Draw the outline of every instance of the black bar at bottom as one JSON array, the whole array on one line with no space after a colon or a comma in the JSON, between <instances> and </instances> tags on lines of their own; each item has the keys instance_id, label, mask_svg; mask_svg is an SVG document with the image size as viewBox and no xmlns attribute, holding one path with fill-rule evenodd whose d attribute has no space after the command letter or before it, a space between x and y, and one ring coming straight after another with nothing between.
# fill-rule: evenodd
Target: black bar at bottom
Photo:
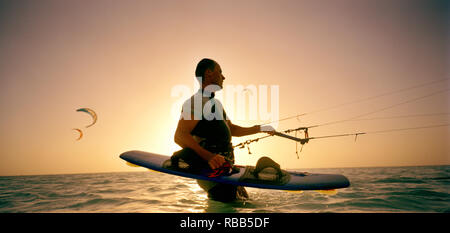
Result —
<instances>
[{"instance_id":1,"label":"black bar at bottom","mask_svg":"<svg viewBox=\"0 0 450 233\"><path fill-rule=\"evenodd\" d=\"M322 213L316 214L260 213L203 213L197 214L193 213L179 214L166 213L162 214L153 213L149 214L122 214L98 213L74 214L26 213L22 214L10 213L0 214L0 221L5 229L12 229L16 232L23 228L34 231L43 230L52 230L57 232L80 231L107 230L133 232L143 231L154 232L279 232L326 231L357 230L358 232L379 230L388 231L401 228L402 232L408 229L415 230L423 227L430 228L443 229L449 217L448 213L439 214L435 213L428 214L421 213L355 214Z\"/></svg>"}]
</instances>

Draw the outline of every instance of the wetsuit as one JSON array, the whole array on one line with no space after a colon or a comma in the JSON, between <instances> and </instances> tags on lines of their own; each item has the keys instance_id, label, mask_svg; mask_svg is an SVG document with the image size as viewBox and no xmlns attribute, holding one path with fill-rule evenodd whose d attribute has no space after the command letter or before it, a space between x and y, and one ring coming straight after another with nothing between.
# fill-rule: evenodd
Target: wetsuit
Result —
<instances>
[{"instance_id":1,"label":"wetsuit","mask_svg":"<svg viewBox=\"0 0 450 233\"><path fill-rule=\"evenodd\" d=\"M234 164L234 156L231 141L231 131L226 121L226 114L220 102L214 98L214 93L208 93L200 90L184 103L182 113L190 113L185 115L193 114L199 121L198 123L191 133L200 146L215 154L220 154L225 157L226 160L232 164ZM212 199L222 201L234 201L237 197L237 186L226 184L202 180L197 180L197 182L201 188L208 192L208 196ZM196 169L209 168L208 163L199 156L195 155L194 161L190 161L191 165L193 163L198 167Z\"/></svg>"}]
</instances>

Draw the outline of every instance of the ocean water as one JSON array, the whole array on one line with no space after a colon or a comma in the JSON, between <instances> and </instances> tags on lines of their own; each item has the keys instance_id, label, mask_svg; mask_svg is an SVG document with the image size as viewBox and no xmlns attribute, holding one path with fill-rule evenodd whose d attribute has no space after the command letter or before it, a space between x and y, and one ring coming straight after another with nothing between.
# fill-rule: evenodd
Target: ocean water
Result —
<instances>
[{"instance_id":1,"label":"ocean water","mask_svg":"<svg viewBox=\"0 0 450 233\"><path fill-rule=\"evenodd\" d=\"M313 191L295 192L251 188L247 188L250 200L227 203L218 202L208 199L207 194L197 185L195 180L156 172L133 172L111 173L55 175L21 176L0 177L0 212L7 213L23 212L28 213L40 212L51 213L125 213L131 212L158 213L307 213L313 212L354 213L389 213L410 212L417 213L430 212L435 213L450 212L450 166L425 166L419 167L346 168L332 169L313 169L297 170L315 173L335 173L342 174L348 177L351 183L350 188L340 189L333 195Z\"/></svg>"}]
</instances>

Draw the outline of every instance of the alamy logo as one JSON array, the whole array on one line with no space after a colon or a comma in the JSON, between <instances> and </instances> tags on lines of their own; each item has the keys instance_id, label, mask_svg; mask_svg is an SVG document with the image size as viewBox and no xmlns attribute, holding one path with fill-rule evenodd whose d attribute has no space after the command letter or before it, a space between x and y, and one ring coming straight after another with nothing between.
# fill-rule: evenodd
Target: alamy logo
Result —
<instances>
[{"instance_id":1,"label":"alamy logo","mask_svg":"<svg viewBox=\"0 0 450 233\"><path fill-rule=\"evenodd\" d=\"M188 120L192 118L198 120L204 119L209 120L223 120L225 116L227 119L240 120L246 121L246 120L263 122L273 122L272 126L276 128L279 115L279 85L249 85L245 86L241 85L227 85L222 89L216 85L207 85L204 89L200 89L199 85L194 85L193 89L183 85L177 85L172 88L171 93L172 98L178 98L172 105L172 119L179 119L181 113L181 118Z\"/></svg>"}]
</instances>

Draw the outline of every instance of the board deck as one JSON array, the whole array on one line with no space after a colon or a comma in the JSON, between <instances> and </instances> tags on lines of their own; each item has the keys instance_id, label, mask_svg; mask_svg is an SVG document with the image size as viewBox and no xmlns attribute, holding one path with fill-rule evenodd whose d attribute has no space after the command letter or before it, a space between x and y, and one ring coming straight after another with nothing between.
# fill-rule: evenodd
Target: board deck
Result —
<instances>
[{"instance_id":1,"label":"board deck","mask_svg":"<svg viewBox=\"0 0 450 233\"><path fill-rule=\"evenodd\" d=\"M210 177L169 168L163 164L170 159L170 156L162 155L148 152L133 150L121 154L120 158L130 163L138 165L153 170L174 175L195 179L205 180L222 183L258 188L284 190L325 190L341 188L347 188L350 184L349 180L344 176L339 174L319 174L303 172L298 172L283 170L285 172L289 174L288 180L282 184L275 184L273 182L261 180L260 182L241 180L247 169L255 168L252 166L237 166L240 168L238 172L228 176Z\"/></svg>"}]
</instances>

